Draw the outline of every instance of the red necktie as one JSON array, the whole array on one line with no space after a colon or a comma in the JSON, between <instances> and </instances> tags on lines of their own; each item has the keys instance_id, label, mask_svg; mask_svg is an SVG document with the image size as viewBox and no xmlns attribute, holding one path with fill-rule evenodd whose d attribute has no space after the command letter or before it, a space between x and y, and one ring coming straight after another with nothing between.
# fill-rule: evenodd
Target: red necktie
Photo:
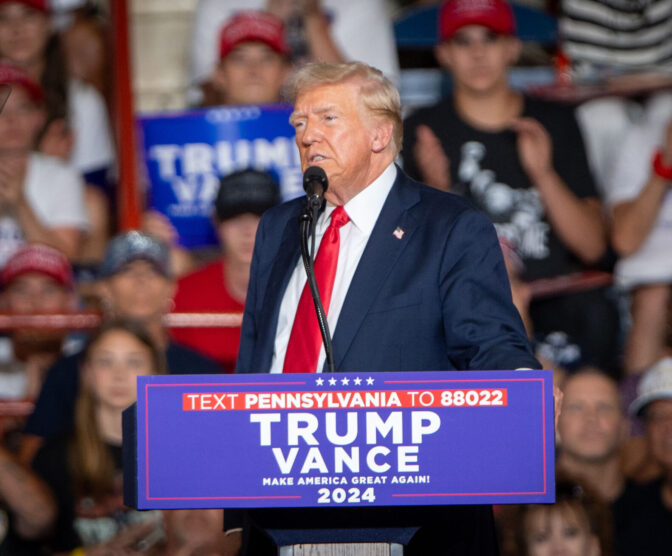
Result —
<instances>
[{"instance_id":1,"label":"red necktie","mask_svg":"<svg viewBox=\"0 0 672 556\"><path fill-rule=\"evenodd\" d=\"M301 295L289 340L283 368L283 373L298 372L315 372L322 343L322 339L309 286L306 282ZM340 243L340 234L339 229L349 221L349 217L342 206L338 206L332 213L330 223L322 239L314 265L317 284L325 310L328 314L337 266Z\"/></svg>"}]
</instances>

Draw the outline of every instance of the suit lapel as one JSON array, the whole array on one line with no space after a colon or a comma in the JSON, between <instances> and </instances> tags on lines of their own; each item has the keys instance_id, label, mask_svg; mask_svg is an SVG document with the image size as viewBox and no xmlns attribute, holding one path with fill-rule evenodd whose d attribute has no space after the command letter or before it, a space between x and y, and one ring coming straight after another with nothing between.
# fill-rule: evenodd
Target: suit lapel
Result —
<instances>
[{"instance_id":1,"label":"suit lapel","mask_svg":"<svg viewBox=\"0 0 672 556\"><path fill-rule=\"evenodd\" d=\"M397 178L384 204L358 265L341 310L333 339L335 365L338 370L342 370L341 365L353 340L378 293L381 285L393 270L394 266L403 250L410 240L418 224L407 210L419 201L419 195L416 189L409 186L410 181L399 169ZM397 229L401 230L401 237L399 232L395 233Z\"/></svg>"},{"instance_id":2,"label":"suit lapel","mask_svg":"<svg viewBox=\"0 0 672 556\"><path fill-rule=\"evenodd\" d=\"M282 240L275 259L272 264L271 271L264 296L263 307L263 321L259 325L259 346L256 357L263 358L257 361L256 368L266 373L270 369L281 302L286 288L292 273L300 256L300 230L298 218L302 205L297 205L297 208L288 219L283 233Z\"/></svg>"}]
</instances>

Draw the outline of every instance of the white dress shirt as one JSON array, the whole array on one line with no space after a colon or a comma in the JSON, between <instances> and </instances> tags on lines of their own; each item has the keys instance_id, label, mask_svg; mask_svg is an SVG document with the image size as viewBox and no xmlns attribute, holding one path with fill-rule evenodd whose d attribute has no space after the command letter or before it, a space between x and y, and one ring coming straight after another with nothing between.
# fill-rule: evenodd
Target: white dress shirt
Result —
<instances>
[{"instance_id":1,"label":"white dress shirt","mask_svg":"<svg viewBox=\"0 0 672 556\"><path fill-rule=\"evenodd\" d=\"M345 210L351 220L340 229L340 248L333 290L329 308L325 308L330 331L333 336L340 312L356 269L386 199L396 178L397 171L394 164L390 164L378 178L344 205ZM306 275L303 263L300 258L290 279L282 299L275 338L274 349L270 373L282 373L286 351L300 297L306 283ZM326 208L318 219L316 227L316 252L330 221L331 214L336 207L328 202ZM321 372L326 356L322 345L316 371Z\"/></svg>"}]
</instances>

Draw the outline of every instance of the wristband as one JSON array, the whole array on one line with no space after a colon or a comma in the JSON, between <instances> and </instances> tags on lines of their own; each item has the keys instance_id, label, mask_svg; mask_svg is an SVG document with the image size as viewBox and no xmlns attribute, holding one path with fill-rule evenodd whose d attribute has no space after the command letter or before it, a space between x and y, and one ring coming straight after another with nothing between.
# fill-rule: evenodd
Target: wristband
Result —
<instances>
[{"instance_id":1,"label":"wristband","mask_svg":"<svg viewBox=\"0 0 672 556\"><path fill-rule=\"evenodd\" d=\"M672 181L672 166L666 166L663 161L662 156L662 149L657 149L654 155L653 162L653 170L656 175L668 181Z\"/></svg>"}]
</instances>

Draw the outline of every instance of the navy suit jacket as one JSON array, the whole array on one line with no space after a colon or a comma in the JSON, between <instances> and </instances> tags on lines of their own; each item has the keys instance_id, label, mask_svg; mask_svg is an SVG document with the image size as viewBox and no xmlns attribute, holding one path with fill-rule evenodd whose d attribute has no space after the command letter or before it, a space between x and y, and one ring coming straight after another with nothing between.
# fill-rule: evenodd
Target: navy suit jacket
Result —
<instances>
[{"instance_id":1,"label":"navy suit jacket","mask_svg":"<svg viewBox=\"0 0 672 556\"><path fill-rule=\"evenodd\" d=\"M337 371L500 370L540 366L533 356L520 318L512 302L504 262L494 228L486 215L476 210L460 197L433 189L411 179L398 168L398 174L369 239L351 283L333 335L334 358ZM262 217L257 234L243 324L237 367L237 372L266 372L270 369L281 300L300 255L299 216L305 203L305 199L296 199L267 211Z\"/></svg>"},{"instance_id":2,"label":"navy suit jacket","mask_svg":"<svg viewBox=\"0 0 672 556\"><path fill-rule=\"evenodd\" d=\"M488 218L459 197L435 190L410 179L400 169L366 246L347 293L333 337L336 371L499 370L523 367L540 368L534 359L520 318L512 302L504 262L494 228ZM287 530L293 542L308 542L293 529L311 529L310 541L314 541L315 529L323 529L327 524L341 532L336 538L329 530L322 542L359 542L352 532L364 528L364 536L388 527L396 532L380 540L402 542L405 534L413 536L405 551L410 556L433 554L480 556L497 554L496 535L489 507L430 506L426 507L326 508L238 512L227 510L225 521L231 527L244 523L243 554L276 554L273 543L265 545L266 536L257 532L261 529ZM299 217L306 200L298 199L269 210L262 217L257 233L236 372L267 372L271 365L281 300L300 255Z\"/></svg>"}]
</instances>

